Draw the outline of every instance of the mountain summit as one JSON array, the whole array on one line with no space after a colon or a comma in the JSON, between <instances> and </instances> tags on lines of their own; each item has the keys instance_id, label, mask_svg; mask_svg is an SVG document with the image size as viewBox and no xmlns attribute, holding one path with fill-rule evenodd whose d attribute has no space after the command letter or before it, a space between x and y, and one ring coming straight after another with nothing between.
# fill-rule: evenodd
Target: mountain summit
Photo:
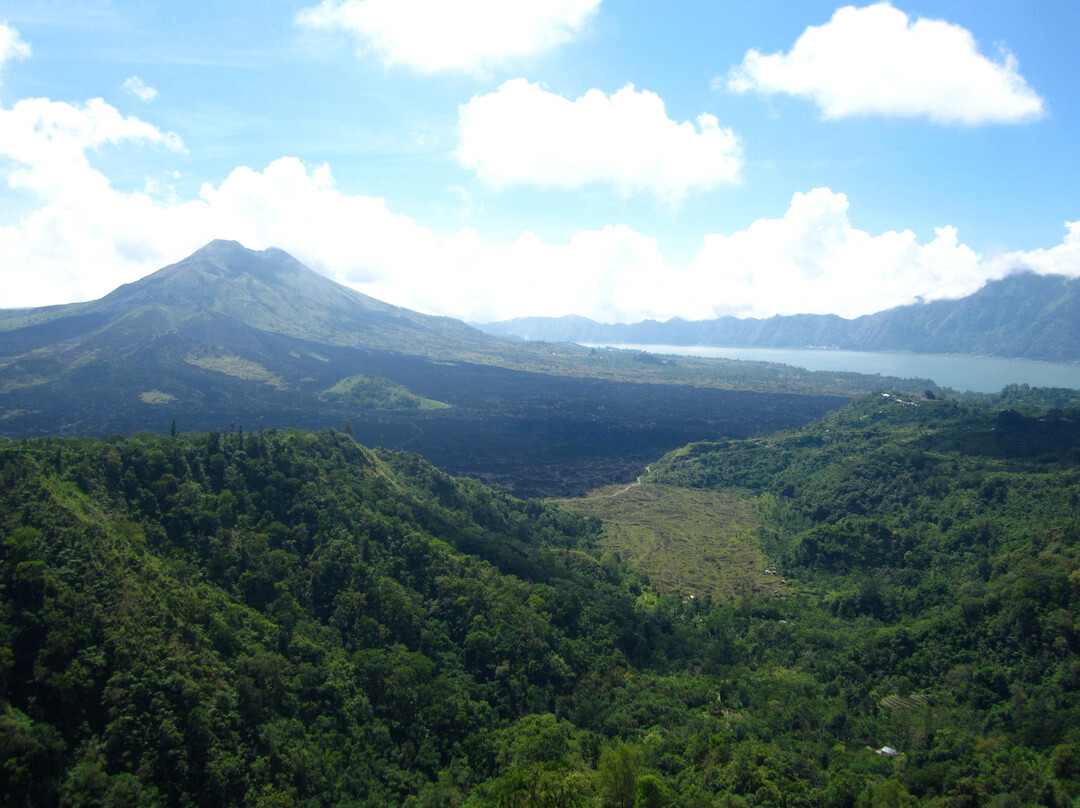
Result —
<instances>
[{"instance_id":1,"label":"mountain summit","mask_svg":"<svg viewBox=\"0 0 1080 808\"><path fill-rule=\"evenodd\" d=\"M17 333L26 327L50 325L39 330L40 339L22 346L28 349L45 347L60 333L66 340L93 343L118 328L126 340L135 337L153 338L216 320L221 325L241 325L264 332L335 345L455 355L462 350L470 353L503 343L455 320L429 316L387 304L331 281L279 249L251 250L234 241L215 240L179 262L119 288L99 300L62 306L0 312L0 354L10 355Z\"/></svg>"},{"instance_id":2,"label":"mountain summit","mask_svg":"<svg viewBox=\"0 0 1080 808\"><path fill-rule=\"evenodd\" d=\"M385 310L393 308L339 285L313 271L282 250L273 248L262 251L251 250L234 241L214 240L182 261L164 268L138 281L120 287L102 300L105 305L131 306L166 301L173 305L186 305L233 314L245 314L246 303L257 299L268 312L276 308L280 314L302 315L296 308L298 303L317 303L334 312L355 310L357 306Z\"/></svg>"},{"instance_id":3,"label":"mountain summit","mask_svg":"<svg viewBox=\"0 0 1080 808\"><path fill-rule=\"evenodd\" d=\"M387 304L331 281L277 248L257 252L232 241L213 241L187 258L119 288L99 300L44 308L0 311L0 431L11 435L77 432L87 428L122 430L145 427L156 405L168 405L203 427L222 424L222 409L242 415L277 413L285 424L288 412L311 425L311 408L321 408L317 395L337 383L378 364L381 378L394 355L447 361L481 357L493 362L514 345L448 318L432 317Z\"/></svg>"},{"instance_id":4,"label":"mountain summit","mask_svg":"<svg viewBox=\"0 0 1080 808\"><path fill-rule=\"evenodd\" d=\"M420 452L451 473L479 476L521 492L549 495L583 490L638 475L644 465L684 442L722 436L744 436L751 429L784 428L817 416L840 400L818 395L777 395L733 389L721 362L710 365L711 378L690 362L676 366L597 354L576 346L518 342L485 334L454 319L425 315L381 302L333 282L279 249L253 251L231 241L214 241L185 259L94 301L35 309L0 311L0 437L129 433L138 430L226 430L236 427L347 428L364 444ZM665 383L689 379L703 382L702 386Z\"/></svg>"}]
</instances>

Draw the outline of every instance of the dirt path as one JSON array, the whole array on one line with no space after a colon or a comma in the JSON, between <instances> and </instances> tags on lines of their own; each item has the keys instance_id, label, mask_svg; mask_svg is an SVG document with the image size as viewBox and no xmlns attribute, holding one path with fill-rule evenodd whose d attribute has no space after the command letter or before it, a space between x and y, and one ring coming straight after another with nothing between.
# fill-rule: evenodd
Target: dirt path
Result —
<instances>
[{"instance_id":1,"label":"dirt path","mask_svg":"<svg viewBox=\"0 0 1080 808\"><path fill-rule=\"evenodd\" d=\"M587 499L605 499L617 497L642 484L642 479L650 473L651 466L646 465L644 474L638 476L635 482L628 485L624 488L609 494L601 494L587 497Z\"/></svg>"}]
</instances>

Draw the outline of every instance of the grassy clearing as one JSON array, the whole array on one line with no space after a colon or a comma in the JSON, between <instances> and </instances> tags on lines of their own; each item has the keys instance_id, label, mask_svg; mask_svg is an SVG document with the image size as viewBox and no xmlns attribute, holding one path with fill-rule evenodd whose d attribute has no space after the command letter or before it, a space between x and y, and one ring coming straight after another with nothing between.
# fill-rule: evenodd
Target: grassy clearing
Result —
<instances>
[{"instance_id":1,"label":"grassy clearing","mask_svg":"<svg viewBox=\"0 0 1080 808\"><path fill-rule=\"evenodd\" d=\"M172 395L159 390L149 390L151 391L141 392L139 398L145 403L155 405L166 404L176 400L176 397Z\"/></svg>"},{"instance_id":2,"label":"grassy clearing","mask_svg":"<svg viewBox=\"0 0 1080 808\"><path fill-rule=\"evenodd\" d=\"M284 379L260 364L232 354L218 354L220 355L187 356L185 361L195 366L229 375L238 378L268 385L279 390L288 390L289 386Z\"/></svg>"},{"instance_id":3,"label":"grassy clearing","mask_svg":"<svg viewBox=\"0 0 1080 808\"><path fill-rule=\"evenodd\" d=\"M380 376L358 374L343 379L318 395L319 399L326 402L351 405L361 409L383 410L412 409L429 410L450 408L449 404L415 395L404 387Z\"/></svg>"},{"instance_id":4,"label":"grassy clearing","mask_svg":"<svg viewBox=\"0 0 1080 808\"><path fill-rule=\"evenodd\" d=\"M756 500L727 492L690 489L643 482L632 486L613 486L594 492L585 498L559 500L558 504L571 511L600 518L604 524L601 542L604 549L617 552L639 571L648 575L653 589L659 591L701 596L706 594L724 600L750 593L770 594L784 589L777 576L764 574L768 563L759 550L755 532L758 522Z\"/></svg>"}]
</instances>

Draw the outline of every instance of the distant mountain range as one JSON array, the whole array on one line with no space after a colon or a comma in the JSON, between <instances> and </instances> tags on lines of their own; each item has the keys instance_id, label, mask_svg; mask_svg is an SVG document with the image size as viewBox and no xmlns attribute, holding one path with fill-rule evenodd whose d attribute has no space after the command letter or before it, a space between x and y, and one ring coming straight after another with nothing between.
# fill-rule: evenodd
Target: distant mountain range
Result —
<instances>
[{"instance_id":1,"label":"distant mountain range","mask_svg":"<svg viewBox=\"0 0 1080 808\"><path fill-rule=\"evenodd\" d=\"M488 334L560 342L623 344L714 345L732 347L826 347L865 351L909 351L921 353L952 353L1017 357L1062 362L1080 360L1080 280L1022 272L987 284L977 292L965 298L907 305L849 320L835 315L800 315L753 319L729 317L699 321L672 320L608 325L577 316L554 318L530 317L477 325Z\"/></svg>"},{"instance_id":2,"label":"distant mountain range","mask_svg":"<svg viewBox=\"0 0 1080 808\"><path fill-rule=\"evenodd\" d=\"M722 436L738 437L804 423L845 400L818 391L856 392L868 384L891 384L867 377L801 374L782 369L757 369L744 363L644 362L633 355L609 358L572 345L533 344L491 336L454 319L424 315L375 300L326 279L281 250L252 251L235 242L214 241L184 260L91 302L32 309L0 310L0 438L180 430L223 431L289 427L350 429L361 444L417 451L451 473L476 476L526 494L572 493L637 476L645 464L686 442Z\"/></svg>"}]
</instances>

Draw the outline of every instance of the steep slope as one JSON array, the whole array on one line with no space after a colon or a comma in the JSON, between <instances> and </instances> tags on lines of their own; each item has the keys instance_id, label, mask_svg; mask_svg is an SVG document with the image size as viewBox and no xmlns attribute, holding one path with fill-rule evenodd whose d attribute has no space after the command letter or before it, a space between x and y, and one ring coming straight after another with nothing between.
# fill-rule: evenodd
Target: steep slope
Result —
<instances>
[{"instance_id":1,"label":"steep slope","mask_svg":"<svg viewBox=\"0 0 1080 808\"><path fill-rule=\"evenodd\" d=\"M448 471L481 477L529 494L571 493L637 475L647 462L687 441L724 435L733 437L805 422L843 401L835 396L881 382L836 374L808 374L723 362L645 363L632 356L601 355L575 346L528 345L486 335L458 321L415 313L380 302L330 281L279 250L250 251L233 242L213 242L186 259L90 303L0 313L0 437L128 433L142 429L164 432L172 428L228 431L231 427L347 428L363 443L422 452ZM382 399L331 394L361 376ZM450 406L418 408L411 405L422 400Z\"/></svg>"},{"instance_id":2,"label":"steep slope","mask_svg":"<svg viewBox=\"0 0 1080 808\"><path fill-rule=\"evenodd\" d=\"M973 295L956 301L942 301L902 307L855 320L849 345L860 345L872 350L904 349L925 352L957 352L1062 361L1080 361L1080 280L1025 272L989 283Z\"/></svg>"},{"instance_id":3,"label":"steep slope","mask_svg":"<svg viewBox=\"0 0 1080 808\"><path fill-rule=\"evenodd\" d=\"M414 457L372 452L335 433L219 434L111 441L36 441L0 448L0 748L0 804L70 803L123 805L400 804L468 750L478 777L496 754L484 737L526 714L552 711L585 672L627 665L636 625L628 599L601 577L576 571L558 559L577 552L589 564L590 525L540 504L519 502L472 482L449 479Z\"/></svg>"},{"instance_id":4,"label":"steep slope","mask_svg":"<svg viewBox=\"0 0 1080 808\"><path fill-rule=\"evenodd\" d=\"M284 251L272 248L261 252L246 249L235 241L213 241L184 260L117 289L100 300L69 306L4 312L0 320L0 353L7 355L18 349L33 350L60 340L92 346L101 340L135 339L177 329L193 318L217 315L257 330L325 344L424 353L443 358L458 358L470 352L495 350L501 343L451 318L433 317L395 307L335 283L308 268Z\"/></svg>"}]
</instances>

